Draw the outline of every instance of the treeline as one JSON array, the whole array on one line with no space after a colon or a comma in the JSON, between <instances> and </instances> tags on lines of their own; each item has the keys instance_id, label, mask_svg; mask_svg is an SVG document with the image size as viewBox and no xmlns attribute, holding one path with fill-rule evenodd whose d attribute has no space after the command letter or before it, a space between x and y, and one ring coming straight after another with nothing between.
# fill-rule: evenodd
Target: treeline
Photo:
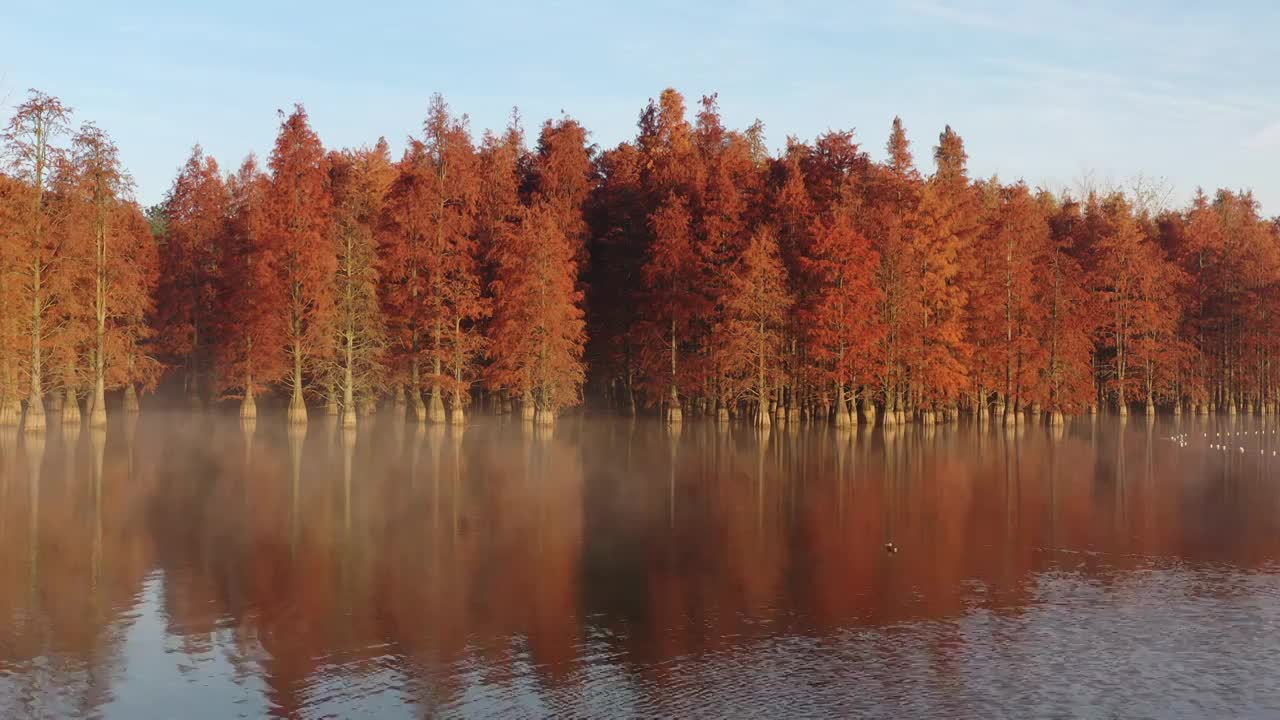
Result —
<instances>
[{"instance_id":1,"label":"treeline","mask_svg":"<svg viewBox=\"0 0 1280 720\"><path fill-rule=\"evenodd\" d=\"M0 177L0 419L43 427L46 392L64 420L78 421L82 396L93 424L105 422L105 392L121 390L126 411L137 411L137 393L165 383L197 405L239 397L242 417L256 416L256 398L273 391L287 397L290 421L305 422L309 401L350 425L383 403L425 422L461 422L476 405L545 422L586 399L626 414L650 408L676 423L690 413L753 422L950 422L963 413L1008 423L1041 415L1050 423L1107 406L1121 412L1276 412L1279 332L1280 223L1262 218L1251 193L1221 190L1174 211L1121 192L1089 192L1077 197L969 176L962 139L948 127L939 135L929 176L917 169L902 123L895 118L884 162L873 162L850 131L831 131L808 144L792 138L776 157L765 149L760 123L739 131L724 127L713 96L703 98L692 119L679 92L668 90L641 111L636 139L602 151L589 143L586 129L568 117L544 123L530 149L516 115L505 131L474 138L466 120L434 96L420 133L394 161L385 141L357 149L325 150L300 106L285 116L265 170L251 155L230 175L196 146L162 204L143 215L109 138L90 124L71 134L68 109L37 91L17 109L4 136L10 172Z\"/></svg>"}]
</instances>

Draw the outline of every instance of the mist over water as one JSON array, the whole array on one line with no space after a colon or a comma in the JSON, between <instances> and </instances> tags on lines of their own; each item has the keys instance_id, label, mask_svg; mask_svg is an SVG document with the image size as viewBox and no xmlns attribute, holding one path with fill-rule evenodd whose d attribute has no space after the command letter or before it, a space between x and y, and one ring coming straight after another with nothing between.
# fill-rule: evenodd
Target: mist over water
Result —
<instances>
[{"instance_id":1,"label":"mist over water","mask_svg":"<svg viewBox=\"0 0 1280 720\"><path fill-rule=\"evenodd\" d=\"M0 433L0 717L417 717L445 714L523 716L1212 717L1280 715L1280 443L1272 418L1078 419L1065 428L950 426L840 431L819 425L758 431L689 420L676 435L654 420L570 416L550 429L479 417L463 428L374 418L352 433L322 419L299 432L272 415L246 428L233 416L146 413L99 431L51 428L47 435Z\"/></svg>"}]
</instances>

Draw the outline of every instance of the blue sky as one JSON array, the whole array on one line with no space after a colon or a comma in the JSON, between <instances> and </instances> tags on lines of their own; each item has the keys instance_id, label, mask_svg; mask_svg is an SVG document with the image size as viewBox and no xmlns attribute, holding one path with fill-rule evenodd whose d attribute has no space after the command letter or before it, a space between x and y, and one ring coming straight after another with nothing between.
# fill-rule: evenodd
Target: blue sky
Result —
<instances>
[{"instance_id":1,"label":"blue sky","mask_svg":"<svg viewBox=\"0 0 1280 720\"><path fill-rule=\"evenodd\" d=\"M880 2L510 2L298 3L230 0L204 4L180 2L11 2L0 14L0 110L5 116L30 86L58 95L83 119L95 121L116 139L143 203L160 201L195 141L232 170L249 150L267 154L277 128L276 110L302 101L327 146L360 145L385 135L397 149L419 127L431 92L441 91L454 109L470 114L473 131L502 126L516 104L530 129L563 110L582 121L602 147L633 136L639 109L666 86L677 87L692 103L704 93L718 92L727 123L741 128L757 117L765 121L770 148L782 147L788 134L808 139L830 128L855 128L862 144L879 159L893 115L902 115L924 169L939 130L948 122L965 138L973 173L1055 187L1069 186L1086 174L1120 184L1138 173L1169 180L1179 203L1197 187L1253 188L1267 213L1280 215L1280 6L1265 2L982 2L978 0L884 0Z\"/></svg>"}]
</instances>

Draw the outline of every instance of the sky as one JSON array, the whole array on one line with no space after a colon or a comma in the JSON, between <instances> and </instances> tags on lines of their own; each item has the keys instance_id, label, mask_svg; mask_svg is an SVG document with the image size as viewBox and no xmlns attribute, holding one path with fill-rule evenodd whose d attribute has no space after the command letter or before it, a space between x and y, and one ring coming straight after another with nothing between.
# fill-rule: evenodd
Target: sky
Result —
<instances>
[{"instance_id":1,"label":"sky","mask_svg":"<svg viewBox=\"0 0 1280 720\"><path fill-rule=\"evenodd\" d=\"M1183 203L1198 187L1252 189L1267 214L1280 214L1280 3L1258 1L1188 2L1181 0L984 2L980 0L882 0L878 2L763 2L755 0L530 2L438 1L344 3L223 0L218 3L52 1L8 4L0 13L0 116L6 117L31 87L56 95L75 110L76 121L92 120L115 139L143 204L160 202L196 142L231 172L250 151L267 156L279 124L277 111L302 102L327 147L368 145L384 135L397 151L420 127L431 93L441 92L455 111L469 114L473 133L502 128L516 105L528 130L564 112L581 121L601 148L634 137L639 110L666 87L679 89L692 107L703 94L717 93L726 124L741 128L760 118L775 151L791 135L807 141L830 129L853 129L865 149L880 160L893 116L902 116L922 170L931 169L930 148L948 123L965 139L972 174L1056 189L1078 187L1083 179L1123 187L1138 177L1169 184L1173 204Z\"/></svg>"}]
</instances>

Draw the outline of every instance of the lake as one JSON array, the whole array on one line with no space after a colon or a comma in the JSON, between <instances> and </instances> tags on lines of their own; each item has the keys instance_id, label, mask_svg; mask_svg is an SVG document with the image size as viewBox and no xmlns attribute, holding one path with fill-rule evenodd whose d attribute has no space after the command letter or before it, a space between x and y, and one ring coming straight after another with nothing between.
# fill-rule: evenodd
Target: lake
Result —
<instances>
[{"instance_id":1,"label":"lake","mask_svg":"<svg viewBox=\"0 0 1280 720\"><path fill-rule=\"evenodd\" d=\"M1274 418L1078 418L1064 429L955 426L839 431L819 425L758 431L691 420L675 435L654 420L566 416L552 429L526 429L518 421L479 417L462 429L377 418L348 433L321 418L300 434L267 417L247 432L232 416L149 413L101 431L52 429L44 438L0 431L0 718L135 718L504 716L831 717L1276 717L1280 709L1280 440Z\"/></svg>"}]
</instances>

